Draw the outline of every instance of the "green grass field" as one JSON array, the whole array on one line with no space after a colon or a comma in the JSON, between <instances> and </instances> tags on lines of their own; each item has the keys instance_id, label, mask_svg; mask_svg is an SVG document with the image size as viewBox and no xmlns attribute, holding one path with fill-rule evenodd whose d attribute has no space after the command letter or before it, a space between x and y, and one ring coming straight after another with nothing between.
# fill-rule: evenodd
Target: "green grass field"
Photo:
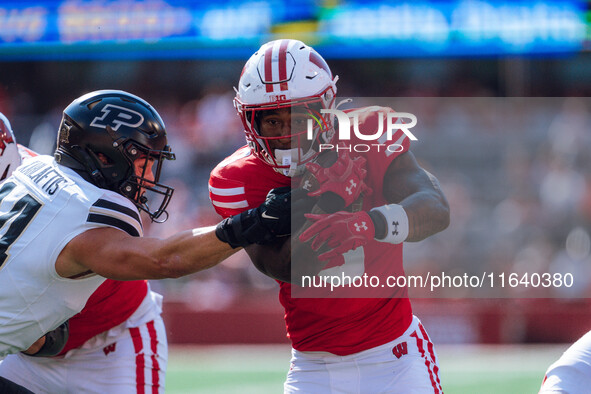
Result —
<instances>
[{"instance_id":1,"label":"green grass field","mask_svg":"<svg viewBox=\"0 0 591 394\"><path fill-rule=\"evenodd\" d=\"M289 366L290 348L285 346L269 346L227 345L228 346L171 347L167 377L167 393L186 394L196 393L205 394L271 394L282 393L282 385ZM537 393L546 368L561 355L569 345L492 346L468 345L442 345L437 347L440 364L443 387L446 394L514 394Z\"/></svg>"}]
</instances>

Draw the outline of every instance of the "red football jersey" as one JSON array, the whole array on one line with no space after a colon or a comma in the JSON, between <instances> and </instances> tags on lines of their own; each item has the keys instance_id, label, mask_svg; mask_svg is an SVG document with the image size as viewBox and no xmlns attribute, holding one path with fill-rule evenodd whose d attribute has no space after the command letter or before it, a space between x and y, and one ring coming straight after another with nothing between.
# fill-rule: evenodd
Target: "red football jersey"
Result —
<instances>
[{"instance_id":1,"label":"red football jersey","mask_svg":"<svg viewBox=\"0 0 591 394\"><path fill-rule=\"evenodd\" d=\"M147 281L143 280L137 281L119 281L107 279L97 289L88 300L82 311L69 319L69 338L64 348L59 355L61 355L72 349L82 346L87 340L124 322L134 313L143 301L147 293L148 288Z\"/></svg>"},{"instance_id":2,"label":"red football jersey","mask_svg":"<svg viewBox=\"0 0 591 394\"><path fill-rule=\"evenodd\" d=\"M412 311L406 288L397 288L380 287L376 289L358 289L337 288L327 297L327 288L317 289L304 288L280 281L280 301L284 307L287 332L294 348L301 351L325 351L339 355L349 355L392 341L405 332L412 320ZM251 154L248 147L243 147L223 161L212 171L209 182L210 198L217 212L224 217L236 214L259 205L264 201L268 191L275 187L291 185L291 178L284 176ZM374 241L363 247L348 253L349 257L360 258L362 263L349 261L341 256L327 266L331 270L339 270L349 275L379 276L383 281L388 276L404 275L402 260L402 244L396 245ZM366 153L351 152L351 157L364 156L367 160L366 166L368 175L365 181L373 190L373 194L364 197L362 209L366 211L387 203L383 197L383 179L389 164L399 155L409 150L410 141L402 131L396 130L390 143L397 144L398 148L391 152L383 146L379 151L373 150ZM375 134L378 129L378 112L392 112L387 108L372 107L346 111L350 113L354 111L358 118L359 131L366 135ZM351 145L378 143L358 140L352 132ZM346 270L351 267L355 269L350 273ZM323 298L312 298L315 294Z\"/></svg>"}]
</instances>

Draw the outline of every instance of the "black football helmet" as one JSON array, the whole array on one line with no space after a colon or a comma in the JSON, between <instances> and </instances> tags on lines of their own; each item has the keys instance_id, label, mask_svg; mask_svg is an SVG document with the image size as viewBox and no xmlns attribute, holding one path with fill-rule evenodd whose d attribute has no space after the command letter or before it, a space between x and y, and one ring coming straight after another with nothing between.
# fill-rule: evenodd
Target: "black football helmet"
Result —
<instances>
[{"instance_id":1,"label":"black football helmet","mask_svg":"<svg viewBox=\"0 0 591 394\"><path fill-rule=\"evenodd\" d=\"M167 220L166 208L173 193L173 188L158 183L164 159L173 161L175 157L168 145L164 122L154 108L144 100L132 94L118 90L99 90L87 94L73 101L64 111L58 134L55 158L57 162L74 170L94 185L120 193L134 202L137 207L147 213L153 221L161 222ZM160 197L161 201L157 209L151 211L145 194L149 191L157 194L150 194L150 198ZM145 178L149 160L154 160L152 168L155 168L154 181ZM141 171L141 176L136 175L135 160L143 157L147 159ZM158 220L164 214L163 218Z\"/></svg>"}]
</instances>

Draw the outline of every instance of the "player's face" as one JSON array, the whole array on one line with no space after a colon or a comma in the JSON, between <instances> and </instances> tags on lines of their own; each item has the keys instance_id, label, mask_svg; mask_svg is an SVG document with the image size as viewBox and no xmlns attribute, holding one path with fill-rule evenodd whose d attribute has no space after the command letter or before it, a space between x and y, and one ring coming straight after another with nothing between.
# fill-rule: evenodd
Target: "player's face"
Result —
<instances>
[{"instance_id":1,"label":"player's face","mask_svg":"<svg viewBox=\"0 0 591 394\"><path fill-rule=\"evenodd\" d=\"M260 133L262 137L287 137L269 140L269 145L271 149L292 149L292 140L290 135L296 134L306 130L308 115L304 108L283 108L274 110L264 111L261 117L260 128ZM294 141L294 147L296 147L297 141Z\"/></svg>"},{"instance_id":2,"label":"player's face","mask_svg":"<svg viewBox=\"0 0 591 394\"><path fill-rule=\"evenodd\" d=\"M134 161L135 173L137 177L145 179L147 181L143 181L144 184L152 182L152 185L155 181L155 178L153 172L154 159L145 156L139 158ZM145 190L143 187L140 191L140 195L144 194Z\"/></svg>"}]
</instances>

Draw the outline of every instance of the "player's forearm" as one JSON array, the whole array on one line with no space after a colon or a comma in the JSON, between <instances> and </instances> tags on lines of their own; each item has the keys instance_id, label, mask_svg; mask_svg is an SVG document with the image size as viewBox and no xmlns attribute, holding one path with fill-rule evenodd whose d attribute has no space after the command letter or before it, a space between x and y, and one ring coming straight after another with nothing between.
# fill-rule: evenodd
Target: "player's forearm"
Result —
<instances>
[{"instance_id":1,"label":"player's forearm","mask_svg":"<svg viewBox=\"0 0 591 394\"><path fill-rule=\"evenodd\" d=\"M432 191L424 191L413 194L399 203L404 209L408 217L408 235L405 241L410 242L418 242L447 228L450 222L449 206L443 194Z\"/></svg>"},{"instance_id":2,"label":"player's forearm","mask_svg":"<svg viewBox=\"0 0 591 394\"><path fill-rule=\"evenodd\" d=\"M212 267L240 249L233 249L227 244L220 241L215 235L215 227L202 228L184 231L166 239L150 238L138 238L122 237L115 243L109 243L105 249L109 250L97 249L91 258L87 259L89 268L97 274L111 279L120 280L154 279L175 278L194 273Z\"/></svg>"},{"instance_id":3,"label":"player's forearm","mask_svg":"<svg viewBox=\"0 0 591 394\"><path fill-rule=\"evenodd\" d=\"M162 278L175 278L198 272L205 269L211 268L238 251L241 248L233 248L218 239L215 234L215 227L198 228L182 232L166 239L163 248L155 253L157 265L156 274L162 275Z\"/></svg>"},{"instance_id":4,"label":"player's forearm","mask_svg":"<svg viewBox=\"0 0 591 394\"><path fill-rule=\"evenodd\" d=\"M271 244L265 245L254 244L246 247L245 250L249 256L254 266L262 273L274 279L285 282L291 282L291 243L288 236L285 240Z\"/></svg>"}]
</instances>

